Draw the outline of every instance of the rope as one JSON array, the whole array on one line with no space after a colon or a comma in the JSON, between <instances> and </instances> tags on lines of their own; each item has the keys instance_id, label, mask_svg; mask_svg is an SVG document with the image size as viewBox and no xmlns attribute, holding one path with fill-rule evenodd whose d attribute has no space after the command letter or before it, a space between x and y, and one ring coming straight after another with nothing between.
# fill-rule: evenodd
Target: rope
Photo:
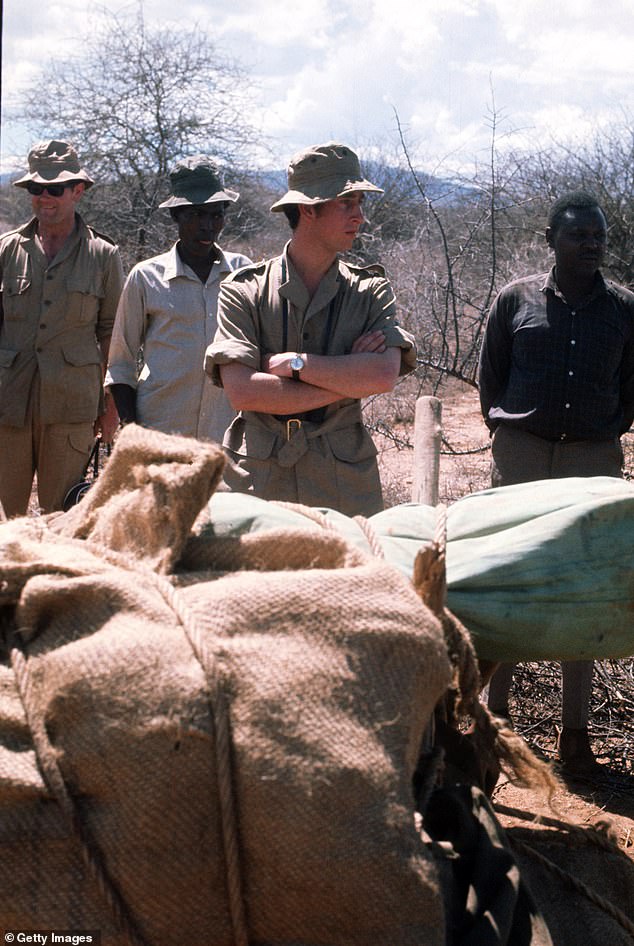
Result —
<instances>
[{"instance_id":1,"label":"rope","mask_svg":"<svg viewBox=\"0 0 634 946\"><path fill-rule=\"evenodd\" d=\"M446 505L440 505L436 507L437 513L434 534L432 542L419 551L414 562L413 583L415 589L424 602L436 616L441 617L445 609L447 591L446 572L446 544L447 510Z\"/></svg>"},{"instance_id":2,"label":"rope","mask_svg":"<svg viewBox=\"0 0 634 946\"><path fill-rule=\"evenodd\" d=\"M535 825L542 825L566 832L573 837L584 843L593 845L608 852L630 860L613 839L603 831L592 825L585 827L553 818L544 814L537 815L523 810L501 804L496 802L494 806L497 813L520 820L527 821Z\"/></svg>"},{"instance_id":3,"label":"rope","mask_svg":"<svg viewBox=\"0 0 634 946\"><path fill-rule=\"evenodd\" d=\"M326 516L317 509L303 504L295 503L284 501L272 501L271 504L283 508L288 509L304 516L319 525L325 530L338 531L334 525L330 522Z\"/></svg>"},{"instance_id":4,"label":"rope","mask_svg":"<svg viewBox=\"0 0 634 946\"><path fill-rule=\"evenodd\" d=\"M203 670L208 688L208 694L216 741L217 781L226 869L228 902L235 946L248 946L248 928L240 865L237 814L233 788L230 719L228 706L214 654L209 649L197 623L195 612L184 603L181 596L168 580L150 572L158 590L180 623L195 656Z\"/></svg>"},{"instance_id":5,"label":"rope","mask_svg":"<svg viewBox=\"0 0 634 946\"><path fill-rule=\"evenodd\" d=\"M149 946L134 922L122 897L108 873L96 846L82 823L80 813L66 785L53 748L48 737L44 723L33 702L30 670L28 658L22 647L24 628L13 633L10 648L10 658L26 718L32 737L38 765L46 787L58 804L79 841L82 857L117 926L132 946Z\"/></svg>"},{"instance_id":6,"label":"rope","mask_svg":"<svg viewBox=\"0 0 634 946\"><path fill-rule=\"evenodd\" d=\"M516 849L535 860L570 887L583 895L595 905L613 918L630 936L634 937L634 925L626 915L611 902L597 894L595 890L566 871L562 869L547 857L536 850L526 843L510 836L510 843Z\"/></svg>"},{"instance_id":7,"label":"rope","mask_svg":"<svg viewBox=\"0 0 634 946\"><path fill-rule=\"evenodd\" d=\"M315 508L302 504L283 501L273 501L272 504L298 513L313 521L325 530L342 534L328 517ZM380 559L385 559L383 547L376 532L365 517L358 515L353 518L366 538L374 556Z\"/></svg>"},{"instance_id":8,"label":"rope","mask_svg":"<svg viewBox=\"0 0 634 946\"><path fill-rule=\"evenodd\" d=\"M375 557L381 559L385 558L384 549L376 532L365 517L359 515L354 517L354 520L361 529L370 546L372 552Z\"/></svg>"}]
</instances>

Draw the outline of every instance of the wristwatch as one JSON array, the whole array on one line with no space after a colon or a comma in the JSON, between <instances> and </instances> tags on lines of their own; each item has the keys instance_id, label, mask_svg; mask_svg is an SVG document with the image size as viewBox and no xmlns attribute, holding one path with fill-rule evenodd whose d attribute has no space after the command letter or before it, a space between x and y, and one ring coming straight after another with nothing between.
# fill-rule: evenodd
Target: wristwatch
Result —
<instances>
[{"instance_id":1,"label":"wristwatch","mask_svg":"<svg viewBox=\"0 0 634 946\"><path fill-rule=\"evenodd\" d=\"M297 381L301 380L300 376L300 372L304 369L305 365L305 361L300 354L296 354L290 362L290 366L292 370L292 378Z\"/></svg>"}]
</instances>

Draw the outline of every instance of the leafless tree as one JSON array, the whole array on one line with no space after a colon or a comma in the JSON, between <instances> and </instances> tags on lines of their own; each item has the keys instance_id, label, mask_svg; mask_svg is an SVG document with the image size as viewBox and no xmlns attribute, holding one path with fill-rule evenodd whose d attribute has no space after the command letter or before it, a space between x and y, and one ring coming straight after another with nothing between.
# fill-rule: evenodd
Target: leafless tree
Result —
<instances>
[{"instance_id":1,"label":"leafless tree","mask_svg":"<svg viewBox=\"0 0 634 946\"><path fill-rule=\"evenodd\" d=\"M156 208L165 195L167 172L176 159L199 152L211 153L230 169L238 160L244 167L257 132L245 117L250 84L244 67L218 50L210 36L199 27L175 28L173 24L147 27L141 9L136 15L105 13L102 27L80 36L75 56L49 60L22 97L22 121L35 137L59 137L74 141L84 162L101 185L87 194L83 205L103 229L117 237L130 263L164 246L164 217L155 218Z\"/></svg>"}]
</instances>

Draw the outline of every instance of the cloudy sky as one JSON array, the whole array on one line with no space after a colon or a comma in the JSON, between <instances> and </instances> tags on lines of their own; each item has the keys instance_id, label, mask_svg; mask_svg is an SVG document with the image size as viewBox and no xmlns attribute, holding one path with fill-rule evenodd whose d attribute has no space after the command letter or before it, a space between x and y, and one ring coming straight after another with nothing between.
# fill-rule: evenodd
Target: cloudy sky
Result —
<instances>
[{"instance_id":1,"label":"cloudy sky","mask_svg":"<svg viewBox=\"0 0 634 946\"><path fill-rule=\"evenodd\" d=\"M198 24L215 38L219 46L242 60L254 82L253 106L274 141L276 166L284 166L290 154L304 145L335 137L363 150L375 146L397 150L396 109L415 157L430 170L483 159L489 137L487 122L493 95L502 133L501 147L583 137L595 127L634 115L634 3L630 0L293 0L154 0L105 0L99 8L85 0L4 0L2 167L6 170L11 155L24 154L30 141L6 118L7 108L19 98L20 87L48 57L77 52L77 37L100 17L99 9L136 11L141 1L146 23L172 22L177 7L183 24Z\"/></svg>"}]
</instances>

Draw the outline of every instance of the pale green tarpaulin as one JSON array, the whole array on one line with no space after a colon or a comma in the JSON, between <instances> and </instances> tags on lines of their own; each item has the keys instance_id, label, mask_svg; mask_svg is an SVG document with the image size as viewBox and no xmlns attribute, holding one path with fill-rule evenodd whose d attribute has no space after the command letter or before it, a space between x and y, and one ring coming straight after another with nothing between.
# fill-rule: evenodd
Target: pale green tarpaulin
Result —
<instances>
[{"instance_id":1,"label":"pale green tarpaulin","mask_svg":"<svg viewBox=\"0 0 634 946\"><path fill-rule=\"evenodd\" d=\"M447 511L447 558L448 606L471 631L480 658L513 662L519 660L612 658L634 656L634 484L606 477L540 481L475 493L452 504ZM436 525L436 509L418 504L404 504L381 512L368 520L389 562L410 577L416 552L433 537ZM298 511L242 494L217 493L208 505L215 535L238 535L247 532L284 528L321 529ZM332 510L321 510L330 522L350 542L370 553L370 545L359 523Z\"/></svg>"}]
</instances>

